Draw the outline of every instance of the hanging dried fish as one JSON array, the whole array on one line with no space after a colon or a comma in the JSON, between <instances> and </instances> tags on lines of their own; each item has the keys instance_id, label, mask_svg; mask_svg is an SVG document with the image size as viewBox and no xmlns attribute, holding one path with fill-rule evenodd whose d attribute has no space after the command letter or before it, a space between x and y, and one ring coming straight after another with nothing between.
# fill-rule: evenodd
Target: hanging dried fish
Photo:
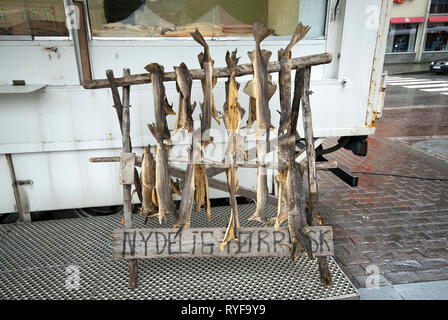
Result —
<instances>
[{"instance_id":1,"label":"hanging dried fish","mask_svg":"<svg viewBox=\"0 0 448 320\"><path fill-rule=\"evenodd\" d=\"M194 176L194 167L192 153L193 153L191 148L189 151L189 162L187 166L185 177L184 184L182 191L182 197L181 202L179 207L178 216L176 223L173 227L178 227L179 229L175 237L181 233L184 228L189 228L193 202L194 200L194 189L195 185Z\"/></svg>"},{"instance_id":2,"label":"hanging dried fish","mask_svg":"<svg viewBox=\"0 0 448 320\"><path fill-rule=\"evenodd\" d=\"M163 142L164 127L163 124L156 125L152 124L148 125L149 129L158 143L155 150L155 162L156 166L155 181L155 193L153 193L154 199L153 201L157 203L159 209L157 215L160 223L164 220L167 212L176 215L176 207L173 200L170 185L170 178L168 168L168 160L167 151Z\"/></svg>"},{"instance_id":3,"label":"hanging dried fish","mask_svg":"<svg viewBox=\"0 0 448 320\"><path fill-rule=\"evenodd\" d=\"M225 124L229 134L229 139L226 150L226 162L230 162L230 168L226 170L228 188L230 195L230 201L231 209L229 221L224 237L221 241L220 250L223 251L226 244L233 239L239 242L238 235L238 231L240 226L239 221L236 197L236 193L238 185L236 174L237 169L234 165L236 161L236 157L238 150L244 150L244 146L240 143L244 140L238 137L241 120L243 114L243 110L239 104L238 99L238 91L239 85L236 81L235 74L239 58L236 58L236 49L231 55L228 50L226 54L226 61L227 65L230 70L230 75L226 84L226 101L223 108Z\"/></svg>"},{"instance_id":4,"label":"hanging dried fish","mask_svg":"<svg viewBox=\"0 0 448 320\"><path fill-rule=\"evenodd\" d=\"M288 146L288 137L297 131L295 130L291 130L291 71L292 66L291 59L291 51L294 45L302 39L306 35L310 28L311 27L305 27L300 23L299 23L287 47L278 51L278 56L280 64L279 81L279 90L281 111L280 114L280 123L278 131L279 142L278 147L279 157L278 155L279 163L283 164L287 161L290 150L287 147L292 147L295 151L295 146L292 142ZM280 170L278 177L279 192L278 209L274 227L277 229L282 222L288 219L289 208L286 199L287 188L286 184L287 170Z\"/></svg>"},{"instance_id":5,"label":"hanging dried fish","mask_svg":"<svg viewBox=\"0 0 448 320\"><path fill-rule=\"evenodd\" d=\"M181 192L180 191L180 183L178 179L177 178L175 182L173 178L171 178L170 181L170 186L172 194L179 195L177 196L182 196Z\"/></svg>"},{"instance_id":6,"label":"hanging dried fish","mask_svg":"<svg viewBox=\"0 0 448 320\"><path fill-rule=\"evenodd\" d=\"M288 228L289 228L290 238L291 258L293 262L299 248L307 253L309 258L313 260L313 255L311 247L311 240L304 230L305 230L308 225L306 221L303 185L303 170L299 164L295 162L295 134L281 141L280 145L286 150L288 168L286 174L285 188L286 192Z\"/></svg>"},{"instance_id":7,"label":"hanging dried fish","mask_svg":"<svg viewBox=\"0 0 448 320\"><path fill-rule=\"evenodd\" d=\"M155 120L157 124L162 126L162 139L167 140L171 140L170 133L168 126L166 118L167 114L175 114L168 102L166 97L164 83L163 85L164 70L163 66L156 63L151 63L144 68L151 73L151 79L153 91L154 103Z\"/></svg>"},{"instance_id":8,"label":"hanging dried fish","mask_svg":"<svg viewBox=\"0 0 448 320\"><path fill-rule=\"evenodd\" d=\"M280 108L281 107L280 123L278 131L279 135L284 132L288 128L290 128L291 120L291 70L292 66L291 57L291 51L294 46L298 42L303 39L310 29L310 26L303 26L300 22L296 28L289 43L285 49L280 49L278 52L278 58L280 63L279 82Z\"/></svg>"},{"instance_id":9,"label":"hanging dried fish","mask_svg":"<svg viewBox=\"0 0 448 320\"><path fill-rule=\"evenodd\" d=\"M195 207L195 212L199 212L201 207L205 206L209 222L211 219L211 205L209 197L209 190L208 179L206 173L206 168L204 164L196 163L194 166L194 183L195 187L194 196L196 206ZM197 160L201 160L203 157L203 153L201 149L201 130L198 129L194 132L193 137L193 163Z\"/></svg>"},{"instance_id":10,"label":"hanging dried fish","mask_svg":"<svg viewBox=\"0 0 448 320\"><path fill-rule=\"evenodd\" d=\"M201 67L205 72L205 78L201 82L204 94L204 101L201 105L201 125L202 141L204 142L204 146L206 146L212 141L212 137L210 136L211 120L211 116L220 124L219 116L217 111L215 105L213 94L213 88L216 84L216 78L213 77L213 68L214 62L211 57L208 45L207 44L200 32L196 29L191 35L195 41L199 43L204 48L204 52L198 55L198 59Z\"/></svg>"},{"instance_id":11,"label":"hanging dried fish","mask_svg":"<svg viewBox=\"0 0 448 320\"><path fill-rule=\"evenodd\" d=\"M274 230L278 230L282 222L288 220L288 209L286 184L286 180L287 170L281 170L276 178L278 182L278 200L277 213L276 217L272 218L270 222L274 222Z\"/></svg>"},{"instance_id":12,"label":"hanging dried fish","mask_svg":"<svg viewBox=\"0 0 448 320\"><path fill-rule=\"evenodd\" d=\"M158 211L157 206L153 201L153 195L155 184L155 166L154 159L149 146L145 147L144 146L144 150L141 168L141 176L142 194L141 213L146 215L146 218L151 218L156 215Z\"/></svg>"},{"instance_id":13,"label":"hanging dried fish","mask_svg":"<svg viewBox=\"0 0 448 320\"><path fill-rule=\"evenodd\" d=\"M208 179L206 173L206 168L204 164L194 164L194 179L195 191L194 196L196 205L195 208L195 212L199 212L201 207L205 206L209 222L211 219L211 206L209 196L209 190Z\"/></svg>"},{"instance_id":14,"label":"hanging dried fish","mask_svg":"<svg viewBox=\"0 0 448 320\"><path fill-rule=\"evenodd\" d=\"M179 94L179 105L178 118L175 125L176 134L180 129L185 137L185 132L193 133L193 121L192 114L196 104L192 105L191 102L191 98L192 78L190 73L185 63L181 63L179 67L174 67L175 72L176 76L176 87Z\"/></svg>"},{"instance_id":15,"label":"hanging dried fish","mask_svg":"<svg viewBox=\"0 0 448 320\"><path fill-rule=\"evenodd\" d=\"M250 129L255 121L256 121L256 98L250 96L249 99L249 112L246 126L244 128ZM272 81L272 77L269 73L268 78L268 100L270 100L274 94L276 90L276 86Z\"/></svg>"},{"instance_id":16,"label":"hanging dried fish","mask_svg":"<svg viewBox=\"0 0 448 320\"><path fill-rule=\"evenodd\" d=\"M307 224L305 214L305 207L302 195L303 195L302 174L298 172L300 171L299 165L294 161L289 164L289 168L287 172L286 182L287 200L289 209L288 214L288 225L291 242L291 258L293 262L299 248L305 251L310 259L313 259L313 256L310 237L303 231L308 226Z\"/></svg>"},{"instance_id":17,"label":"hanging dried fish","mask_svg":"<svg viewBox=\"0 0 448 320\"><path fill-rule=\"evenodd\" d=\"M244 90L245 93L256 99L256 115L257 127L256 134L257 144L256 148L257 152L257 157L260 164L257 171L257 192L256 211L249 219L267 224L263 213L266 205L268 192L267 183L267 175L266 168L263 164L266 156L269 151L269 132L271 128L271 118L268 101L269 101L269 79L267 70L267 66L272 52L260 49L260 42L275 31L258 22L253 23L254 38L256 43L255 50L248 53L250 59L254 69L254 79L248 82Z\"/></svg>"}]
</instances>

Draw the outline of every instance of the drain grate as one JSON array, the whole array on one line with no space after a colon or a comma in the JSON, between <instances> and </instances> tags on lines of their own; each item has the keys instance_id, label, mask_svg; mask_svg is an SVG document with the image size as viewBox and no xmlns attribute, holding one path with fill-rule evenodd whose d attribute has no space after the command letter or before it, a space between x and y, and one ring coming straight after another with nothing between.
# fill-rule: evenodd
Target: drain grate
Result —
<instances>
[{"instance_id":1,"label":"drain grate","mask_svg":"<svg viewBox=\"0 0 448 320\"><path fill-rule=\"evenodd\" d=\"M329 257L329 262L334 284L330 287L325 287L320 283L318 265L304 258L300 258L293 263L287 258L267 257L245 258L188 258L139 260L139 289L128 289L128 266L126 260L113 260L111 231L121 225L121 215L114 216L58 220L8 225L0 225L0 299L230 299L331 299L357 296L356 290L334 261ZM230 207L213 207L212 221L208 222L204 209L192 215L192 227L226 227ZM67 274L65 269L71 265L77 266L79 270L79 289L66 289ZM258 222L246 221L256 207L252 204L239 206L242 227L259 226ZM134 215L134 227L144 228L144 217ZM268 206L267 217L275 216L276 207ZM145 227L161 227L154 218ZM173 217L168 217L167 224L162 227L173 226L174 221Z\"/></svg>"}]
</instances>

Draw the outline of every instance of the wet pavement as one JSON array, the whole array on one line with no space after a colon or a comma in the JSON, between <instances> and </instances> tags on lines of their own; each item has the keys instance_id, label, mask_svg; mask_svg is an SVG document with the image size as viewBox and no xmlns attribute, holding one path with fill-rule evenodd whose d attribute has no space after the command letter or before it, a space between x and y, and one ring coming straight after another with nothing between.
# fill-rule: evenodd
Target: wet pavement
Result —
<instances>
[{"instance_id":1,"label":"wet pavement","mask_svg":"<svg viewBox=\"0 0 448 320\"><path fill-rule=\"evenodd\" d=\"M443 85L443 82L448 82L448 75L439 74L426 72L428 73L408 74L394 77L395 79L400 78L404 79L403 82L398 82L398 86L394 83L388 82L387 85L385 103L385 109L401 107L419 107L423 106L428 107L437 107L439 106L448 107L448 95L440 94L443 92L429 92L416 88L405 88L403 83L409 80L414 80L421 81L421 85L431 85L433 82L435 88L441 88L435 86L436 85ZM432 88L423 88L427 90Z\"/></svg>"},{"instance_id":2,"label":"wet pavement","mask_svg":"<svg viewBox=\"0 0 448 320\"><path fill-rule=\"evenodd\" d=\"M352 152L344 149L330 154L327 158L340 161L341 167L359 176L359 187L352 188L328 171L319 171L319 209L325 224L332 225L334 230L335 259L357 287L365 287L372 282L372 272L379 270L380 286L394 285L439 280L448 280L448 184L448 96L432 92L425 93L426 98L419 97L421 93L414 89L399 88L395 87L387 91L385 109L382 116L377 122L376 134L368 138L369 148L367 157L354 156ZM330 147L336 140L324 142L324 147ZM434 80L440 76L424 75ZM418 101L418 106L413 105Z\"/></svg>"}]
</instances>

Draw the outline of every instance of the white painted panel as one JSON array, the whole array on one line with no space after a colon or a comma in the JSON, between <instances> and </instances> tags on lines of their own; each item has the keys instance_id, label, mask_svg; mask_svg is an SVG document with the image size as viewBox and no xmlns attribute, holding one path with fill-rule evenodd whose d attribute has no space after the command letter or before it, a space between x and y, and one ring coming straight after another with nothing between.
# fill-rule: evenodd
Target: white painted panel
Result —
<instances>
[{"instance_id":1,"label":"white painted panel","mask_svg":"<svg viewBox=\"0 0 448 320\"><path fill-rule=\"evenodd\" d=\"M33 181L32 185L23 186L21 194L23 203L31 211L36 211L52 209L62 209L95 206L114 205L122 203L122 188L118 183L119 163L109 163L105 164L89 163L88 158L93 155L91 151L78 151L76 152L63 152L20 154L15 154L13 158L17 179L29 179ZM119 150L95 150L95 155L102 156L111 156L119 154Z\"/></svg>"},{"instance_id":2,"label":"white painted panel","mask_svg":"<svg viewBox=\"0 0 448 320\"><path fill-rule=\"evenodd\" d=\"M25 80L27 84L60 85L78 85L79 81L73 44L68 40L66 41L0 41L0 84L11 84L13 80ZM56 52L49 49L48 48L56 49Z\"/></svg>"},{"instance_id":3,"label":"white painted panel","mask_svg":"<svg viewBox=\"0 0 448 320\"><path fill-rule=\"evenodd\" d=\"M346 0L346 7L344 21L344 29L342 39L339 78L346 79L348 88L357 88L360 93L357 108L361 108L365 110L365 114L367 117L367 112L369 92L371 85L371 80L374 79L373 83L378 87L381 73L380 70L374 70L373 65L377 42L378 30L383 1L390 1L388 0L366 0L362 1L354 0ZM376 109L379 99L372 99L372 103L371 110ZM378 54L384 57L384 48L380 51L378 46ZM376 67L380 69L383 63L379 63ZM386 35L380 32L383 39ZM375 59L380 62L380 56ZM370 124L371 121L365 121Z\"/></svg>"},{"instance_id":4,"label":"white painted panel","mask_svg":"<svg viewBox=\"0 0 448 320\"><path fill-rule=\"evenodd\" d=\"M116 40L112 41L106 40L93 40L91 51L94 78L105 78L105 70L112 69L117 77L122 75L123 68L130 68L132 73L142 73L146 72L144 68L149 63L156 62L164 66L165 71L173 71L173 66L177 66L184 61L189 69L196 69L200 68L197 56L202 51L202 47L193 40L187 39L182 40L156 40L138 41ZM254 50L255 41L249 40L216 40L212 41L208 41L210 49L211 55L215 62L215 67L226 67L225 58L226 51L233 51L236 47L240 58L239 63L250 63L247 52ZM325 52L325 40L302 40L292 51L292 56L296 57ZM271 60L277 60L277 51L288 44L289 40L271 40L269 38L262 42L262 48L272 52ZM313 69L312 79L323 79L323 66L318 66Z\"/></svg>"}]
</instances>

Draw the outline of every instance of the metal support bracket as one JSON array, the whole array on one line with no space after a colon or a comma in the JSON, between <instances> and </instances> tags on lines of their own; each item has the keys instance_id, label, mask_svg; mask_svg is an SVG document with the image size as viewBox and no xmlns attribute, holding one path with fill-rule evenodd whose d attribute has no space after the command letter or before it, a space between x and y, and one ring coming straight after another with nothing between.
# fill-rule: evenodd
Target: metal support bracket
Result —
<instances>
[{"instance_id":1,"label":"metal support bracket","mask_svg":"<svg viewBox=\"0 0 448 320\"><path fill-rule=\"evenodd\" d=\"M354 176L340 167L336 167L338 168L329 168L328 170L331 172L351 187L357 187L358 185L358 176ZM318 163L319 162L325 162L330 161L322 155L317 158Z\"/></svg>"}]
</instances>

